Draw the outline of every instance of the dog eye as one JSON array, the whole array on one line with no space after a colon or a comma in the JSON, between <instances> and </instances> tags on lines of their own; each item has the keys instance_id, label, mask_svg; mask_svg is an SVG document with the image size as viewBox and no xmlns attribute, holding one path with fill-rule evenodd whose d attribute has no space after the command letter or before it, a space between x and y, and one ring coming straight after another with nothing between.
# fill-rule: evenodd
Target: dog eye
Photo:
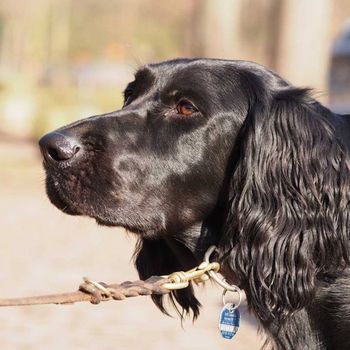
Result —
<instances>
[{"instance_id":1,"label":"dog eye","mask_svg":"<svg viewBox=\"0 0 350 350\"><path fill-rule=\"evenodd\" d=\"M126 89L124 92L124 102L123 107L124 107L131 103L133 92L131 89Z\"/></svg>"},{"instance_id":2,"label":"dog eye","mask_svg":"<svg viewBox=\"0 0 350 350\"><path fill-rule=\"evenodd\" d=\"M187 100L183 100L179 102L176 108L177 113L182 115L185 116L190 116L199 110L189 101Z\"/></svg>"},{"instance_id":3,"label":"dog eye","mask_svg":"<svg viewBox=\"0 0 350 350\"><path fill-rule=\"evenodd\" d=\"M127 96L125 96L124 101L123 107L124 106L128 105L131 101L131 95Z\"/></svg>"}]
</instances>

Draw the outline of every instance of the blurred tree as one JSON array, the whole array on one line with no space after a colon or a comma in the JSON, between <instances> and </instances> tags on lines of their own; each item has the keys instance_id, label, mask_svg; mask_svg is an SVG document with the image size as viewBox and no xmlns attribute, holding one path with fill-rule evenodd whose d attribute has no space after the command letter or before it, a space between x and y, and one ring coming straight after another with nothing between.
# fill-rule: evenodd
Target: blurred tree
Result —
<instances>
[{"instance_id":1,"label":"blurred tree","mask_svg":"<svg viewBox=\"0 0 350 350\"><path fill-rule=\"evenodd\" d=\"M67 64L68 62L71 31L70 25L71 17L71 0L61 0L59 1L52 1L49 3L48 16L49 20L48 27L48 35L47 39L48 55L48 64Z\"/></svg>"},{"instance_id":2,"label":"blurred tree","mask_svg":"<svg viewBox=\"0 0 350 350\"><path fill-rule=\"evenodd\" d=\"M329 63L332 40L331 36L332 16L332 11L335 1L329 0L313 0L303 1L285 0L284 5L280 30L280 47L277 58L277 70L284 76L289 79L295 84L305 86L310 86L321 92L326 92L327 72Z\"/></svg>"}]
</instances>

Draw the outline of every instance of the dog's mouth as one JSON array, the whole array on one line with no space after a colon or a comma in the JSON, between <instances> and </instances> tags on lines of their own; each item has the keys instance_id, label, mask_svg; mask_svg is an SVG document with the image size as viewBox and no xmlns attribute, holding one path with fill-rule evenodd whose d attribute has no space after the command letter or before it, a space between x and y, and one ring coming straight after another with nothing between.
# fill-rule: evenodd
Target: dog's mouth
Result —
<instances>
[{"instance_id":1,"label":"dog's mouth","mask_svg":"<svg viewBox=\"0 0 350 350\"><path fill-rule=\"evenodd\" d=\"M51 180L49 176L47 176L46 185L46 191L49 198L50 202L60 210L66 214L76 216L88 216L96 220L99 225L106 226L117 226L115 223L105 218L101 218L92 211L90 205L90 212L87 208L83 207L82 202L78 203L76 201L66 194L67 191L60 187L57 181Z\"/></svg>"},{"instance_id":2,"label":"dog's mouth","mask_svg":"<svg viewBox=\"0 0 350 350\"><path fill-rule=\"evenodd\" d=\"M46 189L47 195L51 203L55 206L60 210L67 214L72 215L82 215L84 214L80 211L78 209L74 204L70 202L66 195L63 194L63 193L57 185L55 180L51 179L47 174L46 181Z\"/></svg>"},{"instance_id":3,"label":"dog's mouth","mask_svg":"<svg viewBox=\"0 0 350 350\"><path fill-rule=\"evenodd\" d=\"M118 213L116 216L110 215L110 212L106 206L97 205L101 202L101 194L98 194L90 188L84 188L83 184L77 182L72 187L72 182L62 174L56 171L52 172L51 168L46 168L46 191L51 203L64 213L75 216L79 215L83 216L87 216L94 219L99 225L111 227L122 227L131 232L144 236L152 236L162 229L158 222L143 219L140 213L133 212L132 216L128 211L123 211L122 205L119 209L115 201L114 212Z\"/></svg>"}]
</instances>

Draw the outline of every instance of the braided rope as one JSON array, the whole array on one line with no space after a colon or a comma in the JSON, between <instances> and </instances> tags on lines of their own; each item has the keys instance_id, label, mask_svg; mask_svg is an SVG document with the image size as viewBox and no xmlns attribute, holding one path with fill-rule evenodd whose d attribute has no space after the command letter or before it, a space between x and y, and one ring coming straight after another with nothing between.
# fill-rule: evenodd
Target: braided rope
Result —
<instances>
[{"instance_id":1,"label":"braided rope","mask_svg":"<svg viewBox=\"0 0 350 350\"><path fill-rule=\"evenodd\" d=\"M183 271L174 272L168 276L153 276L144 281L140 280L132 282L126 281L120 284L107 284L103 282L96 282L85 277L83 283L79 286L79 290L74 292L68 293L55 294L30 297L18 298L0 299L0 307L9 306L37 305L42 304L71 304L77 302L89 301L94 304L98 304L102 301L115 300L123 300L129 297L134 297L144 295L162 295L170 293L173 289L182 289L188 287L191 281L197 283L202 283L210 278L209 272L219 272L220 266L217 262L210 263L205 261L198 266L185 272Z\"/></svg>"},{"instance_id":2,"label":"braided rope","mask_svg":"<svg viewBox=\"0 0 350 350\"><path fill-rule=\"evenodd\" d=\"M162 295L170 293L173 290L187 288L191 282L197 283L203 283L211 278L224 289L224 295L228 291L238 292L239 296L239 304L242 298L242 292L236 285L229 285L226 281L219 278L216 273L220 270L220 264L216 262L209 262L210 256L215 250L215 246L211 246L205 254L204 261L198 266L190 270L174 272L168 276L153 276L144 281L140 280L132 282L126 281L120 284L107 284L103 282L97 282L85 277L83 283L79 286L79 290L74 292L30 297L18 298L0 299L0 307L11 306L49 304L71 304L77 302L89 301L94 304L98 304L102 301L117 300L123 300L129 297L134 297L144 295Z\"/></svg>"},{"instance_id":3,"label":"braided rope","mask_svg":"<svg viewBox=\"0 0 350 350\"><path fill-rule=\"evenodd\" d=\"M155 294L160 295L168 294L171 290L164 287L164 284L168 283L170 279L157 276L153 276L145 281L140 280L132 282L126 281L120 284L114 284L108 285L102 282L95 282L85 277L84 282L79 286L79 290L89 294L91 297L90 303L97 304L102 301L115 300L123 300L129 297L143 296Z\"/></svg>"},{"instance_id":4,"label":"braided rope","mask_svg":"<svg viewBox=\"0 0 350 350\"><path fill-rule=\"evenodd\" d=\"M98 288L92 284L90 280L86 279L84 283L80 285L79 290L74 292L66 293L45 295L30 297L16 298L0 299L0 307L11 306L37 305L46 304L72 304L78 302L90 302L97 305L100 301L117 300L122 300L129 297L135 297L137 296L154 294L163 295L171 292L167 289L161 286L170 281L166 278L154 276L144 281L135 281L133 282L127 281L120 284L112 284L108 285L104 283L96 283L96 285L100 285L110 293L106 295L103 290Z\"/></svg>"}]
</instances>

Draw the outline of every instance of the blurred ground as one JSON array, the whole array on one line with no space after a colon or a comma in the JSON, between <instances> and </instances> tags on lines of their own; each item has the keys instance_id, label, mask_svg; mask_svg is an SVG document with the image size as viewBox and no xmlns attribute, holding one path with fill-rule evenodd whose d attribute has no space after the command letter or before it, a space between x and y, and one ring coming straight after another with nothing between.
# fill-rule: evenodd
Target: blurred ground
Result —
<instances>
[{"instance_id":1,"label":"blurred ground","mask_svg":"<svg viewBox=\"0 0 350 350\"><path fill-rule=\"evenodd\" d=\"M83 275L98 280L113 282L138 278L130 260L135 242L134 238L119 229L104 228L98 227L92 220L67 216L61 213L50 204L44 192L44 177L36 147L23 142L8 143L0 140L0 245L1 249L0 262L1 289L0 297L21 296L72 291L76 289ZM250 350L259 349L263 341L257 335L254 319L247 315L243 307L242 316L243 321L239 332L232 342L220 338L217 328L217 321L221 306L221 291L208 284L198 295L204 306L203 311L198 321L193 325L191 321L185 322L182 328L178 317L170 318L163 315L156 309L148 297L141 297L120 302L110 302L96 306L85 303L67 306L45 306L6 308L0 309L0 346L1 350L62 349L151 349L221 349Z\"/></svg>"}]
</instances>

